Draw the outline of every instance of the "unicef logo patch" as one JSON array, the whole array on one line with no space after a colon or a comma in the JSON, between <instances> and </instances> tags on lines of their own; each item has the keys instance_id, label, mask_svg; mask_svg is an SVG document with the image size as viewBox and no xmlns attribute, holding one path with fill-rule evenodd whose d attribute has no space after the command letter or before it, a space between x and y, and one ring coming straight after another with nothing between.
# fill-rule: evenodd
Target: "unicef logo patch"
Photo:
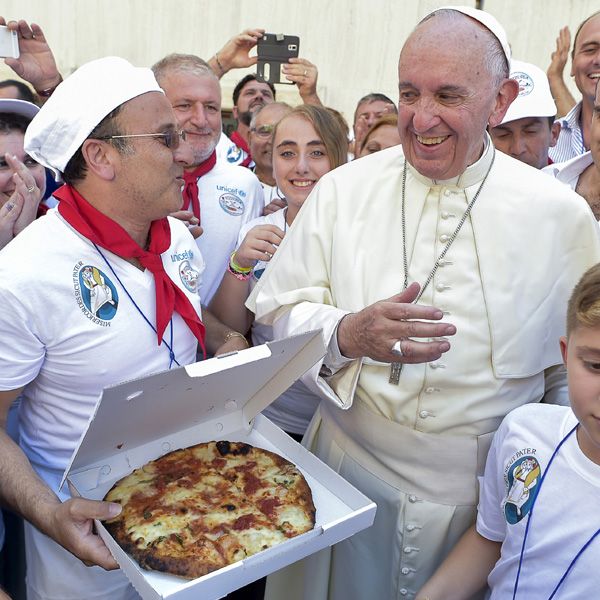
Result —
<instances>
[{"instance_id":1,"label":"unicef logo patch","mask_svg":"<svg viewBox=\"0 0 600 600\"><path fill-rule=\"evenodd\" d=\"M179 266L179 273L182 283L187 290L193 293L197 293L198 289L199 272L191 266L189 260L183 260Z\"/></svg>"},{"instance_id":2,"label":"unicef logo patch","mask_svg":"<svg viewBox=\"0 0 600 600\"><path fill-rule=\"evenodd\" d=\"M244 214L245 208L244 202L237 196L233 194L229 193L225 193L219 197L219 202L222 209L227 213L233 216L240 216Z\"/></svg>"},{"instance_id":3,"label":"unicef logo patch","mask_svg":"<svg viewBox=\"0 0 600 600\"><path fill-rule=\"evenodd\" d=\"M234 145L229 148L226 155L226 160L230 163L235 163L239 162L242 158L242 150L238 147Z\"/></svg>"},{"instance_id":4,"label":"unicef logo patch","mask_svg":"<svg viewBox=\"0 0 600 600\"><path fill-rule=\"evenodd\" d=\"M521 97L529 95L534 89L534 84L532 79L527 73L521 72L516 72L511 75L511 78L517 81L519 85L519 91L518 95Z\"/></svg>"},{"instance_id":5,"label":"unicef logo patch","mask_svg":"<svg viewBox=\"0 0 600 600\"><path fill-rule=\"evenodd\" d=\"M73 269L73 282L76 300L80 308L86 317L96 324L107 327L116 314L118 307L118 294L114 285L104 272L92 265L84 265L80 260Z\"/></svg>"},{"instance_id":6,"label":"unicef logo patch","mask_svg":"<svg viewBox=\"0 0 600 600\"><path fill-rule=\"evenodd\" d=\"M540 478L541 472L540 466L536 458L530 455L526 455L514 462L508 469L505 474L505 480L508 490L507 495L503 502L503 509L507 523L512 524L516 524L528 514L536 495Z\"/></svg>"}]
</instances>

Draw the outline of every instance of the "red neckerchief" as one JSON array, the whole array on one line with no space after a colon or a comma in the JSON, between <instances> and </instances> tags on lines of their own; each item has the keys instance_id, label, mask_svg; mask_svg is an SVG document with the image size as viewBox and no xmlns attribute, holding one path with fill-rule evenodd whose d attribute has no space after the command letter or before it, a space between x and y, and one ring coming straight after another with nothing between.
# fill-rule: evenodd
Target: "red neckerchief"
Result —
<instances>
[{"instance_id":1,"label":"red neckerchief","mask_svg":"<svg viewBox=\"0 0 600 600\"><path fill-rule=\"evenodd\" d=\"M197 184L198 178L212 170L216 163L216 150L206 160L191 171L184 171L184 178L183 203L182 210L190 210L190 207L196 217L201 221L201 214L198 185Z\"/></svg>"},{"instance_id":2,"label":"red neckerchief","mask_svg":"<svg viewBox=\"0 0 600 600\"><path fill-rule=\"evenodd\" d=\"M156 296L156 328L159 346L166 328L174 311L182 317L198 341L205 356L205 327L185 294L170 278L164 269L161 254L169 248L171 241L170 227L167 218L156 220L151 223L149 235L150 243L147 251L140 247L120 225L98 210L87 201L70 184L65 184L53 193L59 199L58 210L63 218L77 231L93 243L125 259L134 258L144 267L151 271L154 277Z\"/></svg>"},{"instance_id":3,"label":"red neckerchief","mask_svg":"<svg viewBox=\"0 0 600 600\"><path fill-rule=\"evenodd\" d=\"M242 166L247 167L251 164L252 160L250 149L247 143L239 133L236 129L230 137L230 138L233 143L247 154L247 157L239 164Z\"/></svg>"}]
</instances>

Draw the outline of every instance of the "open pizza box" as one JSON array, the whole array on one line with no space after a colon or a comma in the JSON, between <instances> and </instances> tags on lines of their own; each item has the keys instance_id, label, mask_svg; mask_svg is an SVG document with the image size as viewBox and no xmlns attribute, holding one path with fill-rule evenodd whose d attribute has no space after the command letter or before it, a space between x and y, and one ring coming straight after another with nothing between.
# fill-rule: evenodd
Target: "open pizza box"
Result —
<instances>
[{"instance_id":1,"label":"open pizza box","mask_svg":"<svg viewBox=\"0 0 600 600\"><path fill-rule=\"evenodd\" d=\"M325 354L321 331L299 335L106 388L103 392L63 478L68 484L72 495L101 500L115 482L149 461L177 449L212 440L240 441L278 453L299 467L311 488L316 509L316 523L313 530L200 578L191 581L174 576L143 569L119 547L100 522L96 522L98 532L129 579L144 599L213 600L324 548L332 545L370 526L374 519L376 505L260 413L266 407Z\"/></svg>"}]
</instances>

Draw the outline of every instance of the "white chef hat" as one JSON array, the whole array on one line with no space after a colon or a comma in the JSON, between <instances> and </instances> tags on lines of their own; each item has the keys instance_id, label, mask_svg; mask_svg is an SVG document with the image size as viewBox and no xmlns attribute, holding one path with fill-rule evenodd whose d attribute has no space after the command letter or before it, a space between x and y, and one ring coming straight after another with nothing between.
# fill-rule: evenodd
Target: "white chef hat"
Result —
<instances>
[{"instance_id":1,"label":"white chef hat","mask_svg":"<svg viewBox=\"0 0 600 600\"><path fill-rule=\"evenodd\" d=\"M496 18L489 13L469 6L443 6L431 11L429 14L443 9L454 10L474 19L479 22L491 32L498 40L504 52L508 64L510 64L511 56L511 51L506 32L503 27Z\"/></svg>"},{"instance_id":2,"label":"white chef hat","mask_svg":"<svg viewBox=\"0 0 600 600\"><path fill-rule=\"evenodd\" d=\"M114 109L125 102L142 94L153 91L162 92L150 68L139 68L118 57L105 57L84 64L59 85L28 126L24 140L25 151L37 161L54 172L58 181L68 162L96 126Z\"/></svg>"},{"instance_id":3,"label":"white chef hat","mask_svg":"<svg viewBox=\"0 0 600 600\"><path fill-rule=\"evenodd\" d=\"M519 83L519 92L517 97L510 106L502 122L505 123L526 117L554 117L557 113L557 108L552 96L547 76L540 68L533 64L513 59L511 62L510 77Z\"/></svg>"}]
</instances>

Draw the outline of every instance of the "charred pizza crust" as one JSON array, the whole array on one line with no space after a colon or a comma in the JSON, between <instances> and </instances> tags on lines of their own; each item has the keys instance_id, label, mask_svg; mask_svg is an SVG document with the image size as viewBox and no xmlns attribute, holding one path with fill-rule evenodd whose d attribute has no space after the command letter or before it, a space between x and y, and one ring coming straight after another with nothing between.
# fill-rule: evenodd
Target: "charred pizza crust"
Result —
<instances>
[{"instance_id":1,"label":"charred pizza crust","mask_svg":"<svg viewBox=\"0 0 600 600\"><path fill-rule=\"evenodd\" d=\"M119 516L104 524L119 545L143 567L189 578L199 577L312 529L315 522L315 510L310 489L297 467L277 454L239 442L214 441L171 452L147 464L116 483L106 496L104 500L121 503L123 509Z\"/></svg>"}]
</instances>

